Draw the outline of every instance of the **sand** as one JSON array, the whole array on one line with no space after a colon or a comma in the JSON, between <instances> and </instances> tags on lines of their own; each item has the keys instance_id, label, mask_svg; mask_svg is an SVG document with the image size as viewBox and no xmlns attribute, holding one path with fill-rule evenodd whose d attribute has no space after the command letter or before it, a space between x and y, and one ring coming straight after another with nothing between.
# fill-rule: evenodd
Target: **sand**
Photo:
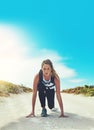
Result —
<instances>
[{"instance_id":1,"label":"sand","mask_svg":"<svg viewBox=\"0 0 94 130\"><path fill-rule=\"evenodd\" d=\"M0 98L0 130L94 130L94 97L85 97L81 95L65 94L61 94L62 96L64 107L65 115L67 115L70 117L66 118L59 118L60 112L60 110L56 98L55 100L56 108L58 108L59 109L55 112L50 111L47 106L48 117L42 117L40 116L41 110L40 104L38 99L37 97L36 106L35 112L37 117L29 118L24 117L29 114L31 111L31 100L32 94L28 93L30 94L26 94L12 95L10 97L6 98Z\"/></svg>"}]
</instances>

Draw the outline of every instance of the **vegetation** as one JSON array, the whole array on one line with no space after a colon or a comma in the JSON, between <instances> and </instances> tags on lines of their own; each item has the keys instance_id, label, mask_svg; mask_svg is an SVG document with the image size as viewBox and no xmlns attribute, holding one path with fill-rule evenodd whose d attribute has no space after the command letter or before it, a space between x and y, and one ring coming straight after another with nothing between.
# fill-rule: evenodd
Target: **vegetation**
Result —
<instances>
[{"instance_id":1,"label":"vegetation","mask_svg":"<svg viewBox=\"0 0 94 130\"><path fill-rule=\"evenodd\" d=\"M82 87L77 87L64 90L62 90L62 92L67 93L80 94L82 94L86 96L94 96L94 86L90 86L86 85Z\"/></svg>"},{"instance_id":2,"label":"vegetation","mask_svg":"<svg viewBox=\"0 0 94 130\"><path fill-rule=\"evenodd\" d=\"M25 93L32 92L32 89L28 87L26 87L22 85L18 85L8 82L0 80L0 96L2 96L7 97L11 95L9 94L19 94L25 92ZM61 91L61 92L73 94L82 94L86 96L94 96L94 86L90 86L86 85L82 87L78 86L80 87L78 87L67 89Z\"/></svg>"},{"instance_id":3,"label":"vegetation","mask_svg":"<svg viewBox=\"0 0 94 130\"><path fill-rule=\"evenodd\" d=\"M26 92L32 92L32 89L24 86L22 85L18 85L8 82L0 80L0 96L2 96L7 97L11 95L9 94L19 94L24 92L28 93Z\"/></svg>"}]
</instances>

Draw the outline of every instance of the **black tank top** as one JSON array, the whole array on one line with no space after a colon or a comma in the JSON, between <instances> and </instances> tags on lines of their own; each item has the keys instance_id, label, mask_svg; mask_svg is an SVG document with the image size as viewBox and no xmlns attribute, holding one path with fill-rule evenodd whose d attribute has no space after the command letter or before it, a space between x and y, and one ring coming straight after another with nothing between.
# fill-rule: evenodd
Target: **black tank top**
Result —
<instances>
[{"instance_id":1,"label":"black tank top","mask_svg":"<svg viewBox=\"0 0 94 130\"><path fill-rule=\"evenodd\" d=\"M52 75L51 78L49 81L44 80L43 77L43 73L41 69L39 72L39 80L38 87L38 91L42 91L50 89L55 89L54 77Z\"/></svg>"}]
</instances>

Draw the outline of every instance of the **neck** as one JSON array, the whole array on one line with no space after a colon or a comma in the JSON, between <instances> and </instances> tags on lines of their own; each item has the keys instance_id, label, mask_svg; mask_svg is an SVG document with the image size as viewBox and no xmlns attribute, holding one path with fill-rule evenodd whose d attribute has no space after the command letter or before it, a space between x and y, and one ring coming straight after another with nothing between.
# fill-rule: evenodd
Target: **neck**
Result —
<instances>
[{"instance_id":1,"label":"neck","mask_svg":"<svg viewBox=\"0 0 94 130\"><path fill-rule=\"evenodd\" d=\"M42 77L46 80L50 80L51 76L44 76Z\"/></svg>"}]
</instances>

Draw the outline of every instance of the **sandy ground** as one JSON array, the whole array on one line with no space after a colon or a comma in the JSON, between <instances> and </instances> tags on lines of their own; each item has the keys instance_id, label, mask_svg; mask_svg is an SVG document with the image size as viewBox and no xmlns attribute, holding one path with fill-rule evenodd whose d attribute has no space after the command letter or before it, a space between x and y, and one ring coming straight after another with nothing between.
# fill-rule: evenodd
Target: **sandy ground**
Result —
<instances>
[{"instance_id":1,"label":"sandy ground","mask_svg":"<svg viewBox=\"0 0 94 130\"><path fill-rule=\"evenodd\" d=\"M60 112L57 100L55 100L56 108L58 108L58 110L59 111L55 112L50 111L47 107L47 111L49 115L48 117L42 117L40 116L41 110L40 104L38 98L37 99L35 113L36 111L36 117L30 118L25 118L25 116L29 114L31 111L31 99L32 95L30 94L23 94L19 95L12 95L11 97L5 98L0 98L0 130L94 130L94 97L87 97L76 95L66 94L62 94L62 97L64 105L65 114L69 116L68 118L59 118Z\"/></svg>"}]
</instances>

